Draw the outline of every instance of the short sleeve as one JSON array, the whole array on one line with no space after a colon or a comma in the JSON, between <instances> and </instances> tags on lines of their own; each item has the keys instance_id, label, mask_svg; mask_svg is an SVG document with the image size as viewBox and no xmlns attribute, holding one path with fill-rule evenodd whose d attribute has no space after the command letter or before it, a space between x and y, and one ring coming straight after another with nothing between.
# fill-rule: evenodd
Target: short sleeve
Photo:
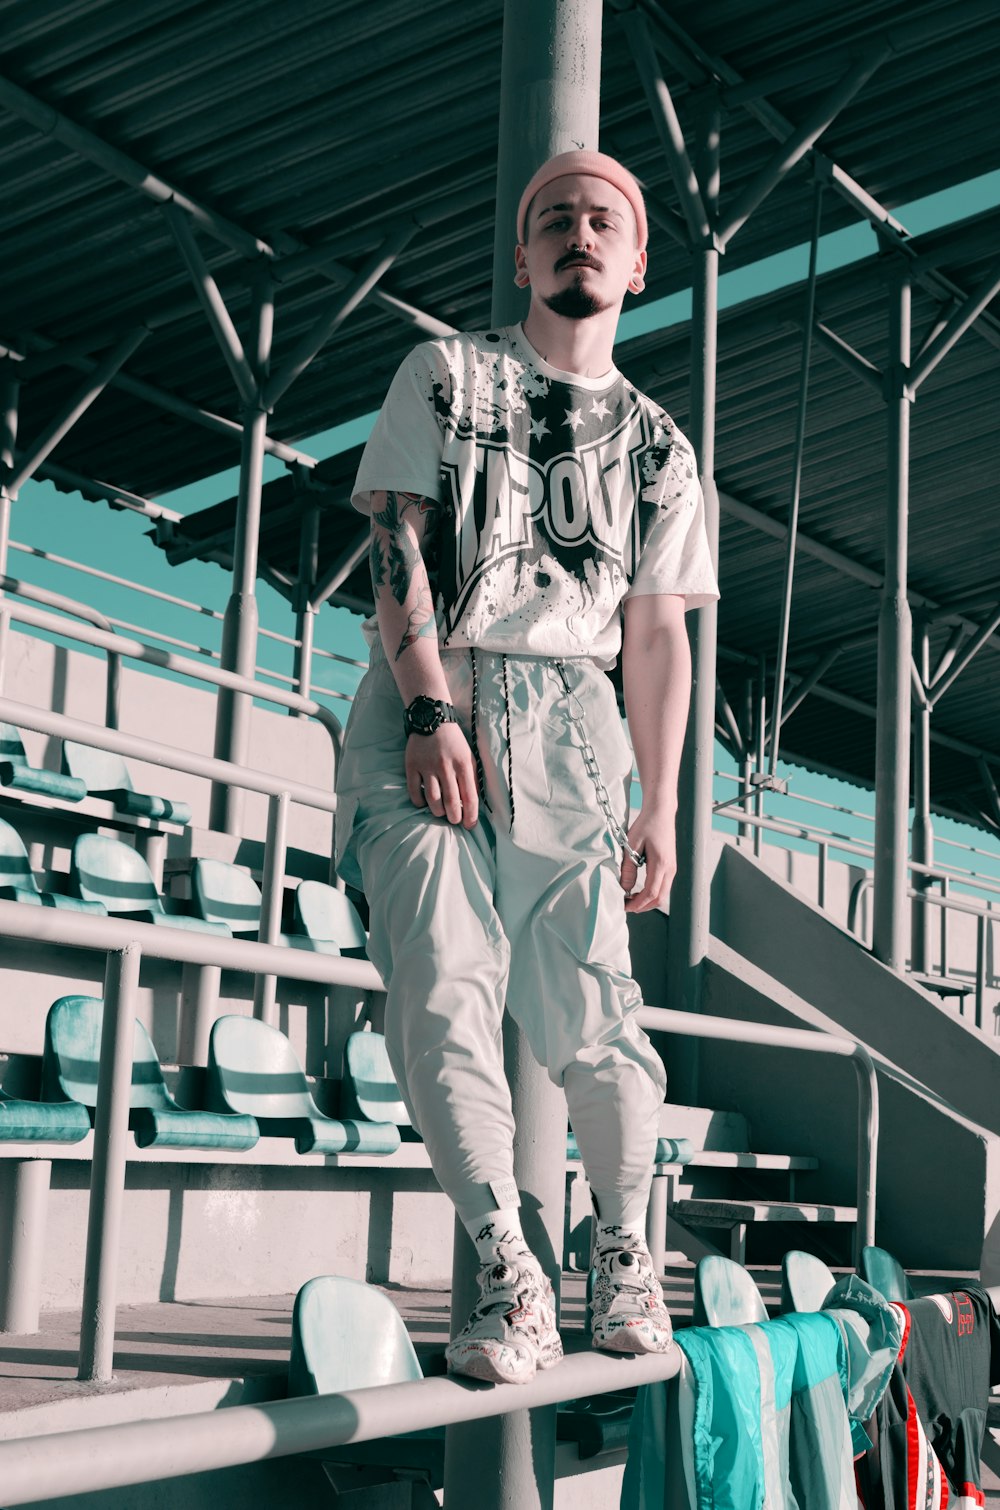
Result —
<instances>
[{"instance_id":1,"label":"short sleeve","mask_svg":"<svg viewBox=\"0 0 1000 1510\"><path fill-rule=\"evenodd\" d=\"M438 352L432 343L423 343L412 351L397 370L363 453L352 495L353 506L364 514L370 514L372 492L382 490L406 491L439 500L441 495L440 466L443 447L443 434L438 418L438 409L445 373L439 373Z\"/></svg>"},{"instance_id":2,"label":"short sleeve","mask_svg":"<svg viewBox=\"0 0 1000 1510\"><path fill-rule=\"evenodd\" d=\"M685 598L685 610L701 607L719 598L719 591L707 537L703 493L687 442L680 440L690 464L671 469L673 476L663 489L652 519L644 531L638 564L626 597L659 594L677 595ZM640 510L649 506L640 502Z\"/></svg>"}]
</instances>

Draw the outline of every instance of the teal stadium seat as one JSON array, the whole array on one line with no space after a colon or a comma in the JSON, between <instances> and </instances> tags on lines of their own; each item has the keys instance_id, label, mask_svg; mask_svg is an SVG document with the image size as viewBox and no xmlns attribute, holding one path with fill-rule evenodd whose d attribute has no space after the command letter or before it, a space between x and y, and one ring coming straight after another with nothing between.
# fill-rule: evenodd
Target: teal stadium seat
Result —
<instances>
[{"instance_id":1,"label":"teal stadium seat","mask_svg":"<svg viewBox=\"0 0 1000 1510\"><path fill-rule=\"evenodd\" d=\"M423 1374L401 1315L387 1295L362 1281L338 1276L320 1276L307 1282L298 1292L293 1308L291 1352L289 1366L289 1395L315 1395L420 1380Z\"/></svg>"},{"instance_id":2,"label":"teal stadium seat","mask_svg":"<svg viewBox=\"0 0 1000 1510\"><path fill-rule=\"evenodd\" d=\"M763 1299L755 1282L743 1266L721 1255L710 1255L701 1259L696 1267L694 1293L693 1324L697 1326L719 1327L748 1325L768 1321L768 1315Z\"/></svg>"},{"instance_id":3,"label":"teal stadium seat","mask_svg":"<svg viewBox=\"0 0 1000 1510\"><path fill-rule=\"evenodd\" d=\"M78 1143L92 1130L89 1115L84 1106L74 1101L41 1102L12 1097L0 1090L0 1143L32 1143L43 1142Z\"/></svg>"},{"instance_id":4,"label":"teal stadium seat","mask_svg":"<svg viewBox=\"0 0 1000 1510\"><path fill-rule=\"evenodd\" d=\"M45 906L106 916L106 908L98 899L86 900L76 897L41 891L30 866L28 854L22 839L12 825L0 818L0 899L40 906Z\"/></svg>"},{"instance_id":5,"label":"teal stadium seat","mask_svg":"<svg viewBox=\"0 0 1000 1510\"><path fill-rule=\"evenodd\" d=\"M259 1139L259 1130L252 1116L181 1108L167 1089L156 1051L142 1023L135 1019L129 1123L139 1147L199 1148L238 1151L254 1148ZM93 1110L96 1105L104 1007L101 999L85 996L67 996L54 1003L47 1017L42 1073L42 1095L53 1103L63 1099Z\"/></svg>"},{"instance_id":6,"label":"teal stadium seat","mask_svg":"<svg viewBox=\"0 0 1000 1510\"><path fill-rule=\"evenodd\" d=\"M316 1104L290 1042L280 1031L258 1020L229 1014L216 1020L211 1033L207 1073L207 1099L212 1108L246 1113L254 1117L264 1135L294 1138L298 1153L336 1154L346 1152L373 1155L393 1154L400 1145L400 1133L394 1123L335 1119L325 1116Z\"/></svg>"},{"instance_id":7,"label":"teal stadium seat","mask_svg":"<svg viewBox=\"0 0 1000 1510\"><path fill-rule=\"evenodd\" d=\"M826 1264L816 1256L801 1250L789 1250L782 1258L781 1313L808 1313L820 1311L827 1296L837 1282L837 1278Z\"/></svg>"},{"instance_id":8,"label":"teal stadium seat","mask_svg":"<svg viewBox=\"0 0 1000 1510\"><path fill-rule=\"evenodd\" d=\"M341 1107L346 1117L378 1122L386 1121L405 1128L412 1127L409 1114L401 1097L389 1060L384 1035L371 1031L357 1031L348 1036L344 1051L344 1069L341 1091Z\"/></svg>"},{"instance_id":9,"label":"teal stadium seat","mask_svg":"<svg viewBox=\"0 0 1000 1510\"><path fill-rule=\"evenodd\" d=\"M31 766L28 762L19 730L11 724L0 722L0 784L11 789L31 792L67 802L80 802L87 794L86 784L79 778L59 772Z\"/></svg>"},{"instance_id":10,"label":"teal stadium seat","mask_svg":"<svg viewBox=\"0 0 1000 1510\"><path fill-rule=\"evenodd\" d=\"M257 882L246 870L226 862L208 858L194 860L191 874L193 910L198 917L227 926L234 935L257 938L259 934L262 903L262 894ZM276 944L335 955L341 952L335 944L320 941L313 943L304 937L279 933L275 940Z\"/></svg>"},{"instance_id":11,"label":"teal stadium seat","mask_svg":"<svg viewBox=\"0 0 1000 1510\"><path fill-rule=\"evenodd\" d=\"M78 836L73 848L71 878L77 893L86 900L100 902L110 914L148 923L226 936L231 932L225 925L169 911L158 891L144 859L138 852L122 842L95 834Z\"/></svg>"},{"instance_id":12,"label":"teal stadium seat","mask_svg":"<svg viewBox=\"0 0 1000 1510\"><path fill-rule=\"evenodd\" d=\"M887 1300L893 1302L904 1302L914 1298L915 1293L904 1269L895 1257L886 1250L874 1245L867 1245L862 1249L860 1269L862 1277Z\"/></svg>"},{"instance_id":13,"label":"teal stadium seat","mask_svg":"<svg viewBox=\"0 0 1000 1510\"><path fill-rule=\"evenodd\" d=\"M128 770L122 757L114 753L71 741L64 741L62 748L62 761L64 772L84 782L86 792L112 801L116 811L153 820L164 820L183 826L190 825L192 814L188 803L156 795L140 793L135 790Z\"/></svg>"},{"instance_id":14,"label":"teal stadium seat","mask_svg":"<svg viewBox=\"0 0 1000 1510\"><path fill-rule=\"evenodd\" d=\"M336 952L349 956L364 956L367 942L366 934L359 915L348 897L335 887L313 880L303 880L298 886L295 896L294 926L296 934L309 941L309 946L321 952L329 952L332 945Z\"/></svg>"}]
</instances>

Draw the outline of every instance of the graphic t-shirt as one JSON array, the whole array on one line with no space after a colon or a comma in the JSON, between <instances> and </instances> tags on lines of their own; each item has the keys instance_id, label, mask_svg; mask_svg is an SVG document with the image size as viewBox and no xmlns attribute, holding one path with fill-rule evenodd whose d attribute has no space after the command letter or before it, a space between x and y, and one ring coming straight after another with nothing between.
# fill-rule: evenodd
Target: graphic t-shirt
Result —
<instances>
[{"instance_id":1,"label":"graphic t-shirt","mask_svg":"<svg viewBox=\"0 0 1000 1510\"><path fill-rule=\"evenodd\" d=\"M614 370L595 380L557 370L532 350L519 325L436 340L418 345L398 369L363 455L353 495L354 506L368 514L373 490L419 493L442 504L442 518L427 561L441 645L532 655L593 658L607 668L621 648L621 601L627 596L676 593L694 608L719 596L705 531L702 495L693 450L665 412Z\"/></svg>"}]
</instances>

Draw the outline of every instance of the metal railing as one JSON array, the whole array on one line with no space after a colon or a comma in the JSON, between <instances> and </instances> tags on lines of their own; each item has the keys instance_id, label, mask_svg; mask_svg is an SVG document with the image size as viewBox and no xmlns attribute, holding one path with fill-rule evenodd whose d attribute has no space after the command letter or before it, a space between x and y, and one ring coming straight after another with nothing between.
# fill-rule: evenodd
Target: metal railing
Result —
<instances>
[{"instance_id":1,"label":"metal railing","mask_svg":"<svg viewBox=\"0 0 1000 1510\"><path fill-rule=\"evenodd\" d=\"M855 1238L855 1261L860 1264L861 1248L874 1243L876 1203L879 1102L875 1065L868 1050L854 1039L807 1029L785 1028L659 1008L641 1007L635 1017L643 1028L678 1036L770 1047L849 1058L854 1063L858 1084L857 1159L857 1222ZM657 1232L666 1228L666 1187L664 1181L651 1197L650 1224Z\"/></svg>"},{"instance_id":2,"label":"metal railing","mask_svg":"<svg viewBox=\"0 0 1000 1510\"><path fill-rule=\"evenodd\" d=\"M10 593L76 617L113 636L114 628L112 621L91 606L46 589L27 584L0 572L0 592ZM117 648L106 643L104 647L106 660L105 719L107 727L117 728L119 720L121 670L121 655ZM0 687L2 689L6 666L6 657L12 613L8 607L0 607Z\"/></svg>"},{"instance_id":3,"label":"metal railing","mask_svg":"<svg viewBox=\"0 0 1000 1510\"><path fill-rule=\"evenodd\" d=\"M136 593L146 598L161 602L222 624L225 616L219 610L52 552L11 540L9 549ZM112 616L102 616L105 627L112 627L156 639L177 649L189 651L216 662L221 658L219 649L201 645ZM362 670L366 669L366 663L314 644L310 639L306 647L309 656ZM259 636L297 651L303 649L303 640L260 626L257 631ZM271 676L292 686L296 685L297 678L257 665L256 676ZM350 700L351 694L312 683L310 674L311 691L342 700Z\"/></svg>"}]
</instances>

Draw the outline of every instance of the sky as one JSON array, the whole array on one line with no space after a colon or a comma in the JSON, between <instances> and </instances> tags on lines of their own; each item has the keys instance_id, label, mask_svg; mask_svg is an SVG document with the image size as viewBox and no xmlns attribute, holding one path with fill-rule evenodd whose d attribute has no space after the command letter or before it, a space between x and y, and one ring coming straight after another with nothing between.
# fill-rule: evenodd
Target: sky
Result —
<instances>
[{"instance_id":1,"label":"sky","mask_svg":"<svg viewBox=\"0 0 1000 1510\"><path fill-rule=\"evenodd\" d=\"M30 550L11 549L8 574L89 603L152 639L151 630L186 642L177 653L194 654L194 647L218 649L222 623L203 609L222 614L230 588L229 574L214 564L192 561L174 569L146 537L152 525L145 518L58 492L50 483L27 482L13 508L11 539ZM768 813L802 823L805 816L846 836L872 838L872 794L853 785L786 767L793 792L865 814L861 817L807 808L789 799L768 799ZM1000 205L999 170L896 209L893 215L915 236ZM804 245L719 276L720 307L724 309L802 281L807 273L809 248ZM624 312L619 325L619 343L655 330L666 330L691 318L691 297L688 291L634 304ZM358 615L327 605L317 618L316 645L352 660L367 659ZM875 254L877 237L866 222L821 237L818 262L820 275ZM235 467L156 500L185 514L234 494L239 476ZM375 419L374 412L297 442L301 449L322 459L365 440ZM1000 845L979 830L937 818L935 825L940 837L983 848L988 854L976 863L985 873L1000 877ZM261 627L289 637L295 630L290 606L269 585L258 583ZM128 579L203 607L195 611L144 596L123 585L109 583L59 563L57 556ZM351 693L361 673L358 666L317 659L313 683L334 693ZM259 666L291 675L292 646L261 638ZM265 458L265 482L285 470L273 457ZM733 760L717 745L717 765L721 771L733 771ZM732 784L720 780L716 796L731 795ZM940 857L957 857L960 851L943 849Z\"/></svg>"}]
</instances>

